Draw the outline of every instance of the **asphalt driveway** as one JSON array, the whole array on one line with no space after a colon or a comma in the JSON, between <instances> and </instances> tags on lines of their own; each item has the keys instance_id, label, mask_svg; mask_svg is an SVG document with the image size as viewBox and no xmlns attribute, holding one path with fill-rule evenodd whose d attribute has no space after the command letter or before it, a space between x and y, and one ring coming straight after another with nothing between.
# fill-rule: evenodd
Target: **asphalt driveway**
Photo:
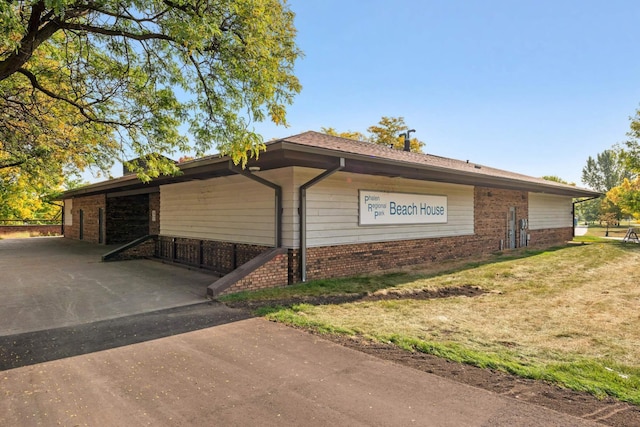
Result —
<instances>
[{"instance_id":1,"label":"asphalt driveway","mask_svg":"<svg viewBox=\"0 0 640 427\"><path fill-rule=\"evenodd\" d=\"M375 426L408 425L443 426L593 426L597 424L369 356L304 332L258 318L250 318L248 313L204 300L204 292L212 276L148 261L99 262L104 247L57 238L0 241L0 288L4 294L0 302L0 425L24 426L41 425L151 425L164 426L187 425L269 426L292 425L320 426L329 425Z\"/></svg>"},{"instance_id":2,"label":"asphalt driveway","mask_svg":"<svg viewBox=\"0 0 640 427\"><path fill-rule=\"evenodd\" d=\"M212 275L198 271L193 271L148 260L139 260L102 263L101 256L112 248L58 237L0 240L0 336L71 326L194 304L206 302L206 287L217 278Z\"/></svg>"},{"instance_id":3,"label":"asphalt driveway","mask_svg":"<svg viewBox=\"0 0 640 427\"><path fill-rule=\"evenodd\" d=\"M580 419L369 356L286 326L255 317L187 333L94 353L4 371L0 377L0 425L14 426L57 425L125 426L140 425L167 426L409 426L597 426L593 422Z\"/></svg>"}]
</instances>

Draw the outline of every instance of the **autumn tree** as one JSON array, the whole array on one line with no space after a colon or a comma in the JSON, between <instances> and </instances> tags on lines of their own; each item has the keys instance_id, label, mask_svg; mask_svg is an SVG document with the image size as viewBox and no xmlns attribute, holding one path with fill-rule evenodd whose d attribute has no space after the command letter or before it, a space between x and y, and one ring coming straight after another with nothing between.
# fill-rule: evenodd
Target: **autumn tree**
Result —
<instances>
[{"instance_id":1,"label":"autumn tree","mask_svg":"<svg viewBox=\"0 0 640 427\"><path fill-rule=\"evenodd\" d=\"M607 188L607 200L616 205L621 212L627 215L632 215L637 218L640 218L640 110L637 110L635 116L630 118L630 128L627 133L628 139L625 147L619 154L619 158L627 172L617 184L611 188Z\"/></svg>"},{"instance_id":2,"label":"autumn tree","mask_svg":"<svg viewBox=\"0 0 640 427\"><path fill-rule=\"evenodd\" d=\"M81 168L91 164L106 169L116 160L145 157L145 168L131 164L142 179L176 171L175 165L157 154L191 150L199 155L214 147L238 163L244 163L264 147L261 137L253 131L252 123L268 119L278 124L286 124L286 108L301 87L293 72L294 62L301 53L295 43L294 15L284 0L214 0L210 1L134 0L18 0L0 3L0 167L4 181L22 172L35 175L59 165Z\"/></svg>"},{"instance_id":3,"label":"autumn tree","mask_svg":"<svg viewBox=\"0 0 640 427\"><path fill-rule=\"evenodd\" d=\"M640 177L631 180L626 178L623 181L620 185L613 188L607 192L607 199L609 200L621 209L622 213L640 219Z\"/></svg>"},{"instance_id":4,"label":"autumn tree","mask_svg":"<svg viewBox=\"0 0 640 427\"><path fill-rule=\"evenodd\" d=\"M322 127L320 132L330 135L350 139L361 141L365 141L369 139L365 135L360 132L354 131L339 132L332 127Z\"/></svg>"},{"instance_id":5,"label":"autumn tree","mask_svg":"<svg viewBox=\"0 0 640 427\"><path fill-rule=\"evenodd\" d=\"M401 150L404 149L404 138L399 135L410 129L406 124L403 117L389 117L383 116L380 120L377 125L370 126L367 130L368 134L367 136L360 132L355 131L339 132L332 127L326 128L321 128L321 132L331 135L352 139L371 142L377 144L386 146ZM425 143L415 138L410 138L411 151L417 152L421 152Z\"/></svg>"}]
</instances>

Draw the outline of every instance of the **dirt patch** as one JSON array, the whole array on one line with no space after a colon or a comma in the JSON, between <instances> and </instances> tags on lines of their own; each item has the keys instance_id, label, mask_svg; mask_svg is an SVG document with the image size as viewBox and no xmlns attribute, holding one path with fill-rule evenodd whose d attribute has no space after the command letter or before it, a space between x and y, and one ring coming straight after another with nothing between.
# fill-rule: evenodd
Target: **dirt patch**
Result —
<instances>
[{"instance_id":1,"label":"dirt patch","mask_svg":"<svg viewBox=\"0 0 640 427\"><path fill-rule=\"evenodd\" d=\"M446 298L458 296L474 297L479 296L485 293L483 289L477 286L467 285L462 286L438 288L439 289L420 289L398 290L382 290L363 297L361 300L366 301L374 301L394 299L416 299L421 300L441 298Z\"/></svg>"},{"instance_id":2,"label":"dirt patch","mask_svg":"<svg viewBox=\"0 0 640 427\"><path fill-rule=\"evenodd\" d=\"M393 345L374 342L361 337L322 334L322 337L344 346L399 364L490 391L522 401L549 408L554 410L614 427L640 426L640 408L611 398L599 399L590 394L568 390L547 382L526 379L502 372L449 361L445 359L422 353L405 351ZM460 296L473 297L482 295L486 292L477 286L466 285L459 287L443 288L435 290L395 290L381 291L371 294L355 294L335 296L319 296L281 300L255 301L226 303L232 307L254 310L264 306L289 306L302 303L317 305L324 304L338 304L359 301L374 301L400 299L428 299Z\"/></svg>"},{"instance_id":3,"label":"dirt patch","mask_svg":"<svg viewBox=\"0 0 640 427\"><path fill-rule=\"evenodd\" d=\"M317 305L340 304L359 301L375 301L388 300L411 299L422 300L460 296L473 297L482 295L486 292L477 286L466 285L458 287L448 287L436 289L384 290L369 294L352 294L325 296L315 296L301 297L286 299L277 299L246 301L241 301L225 302L226 305L235 308L243 308L253 310L266 306L277 307L288 307L293 305L305 303L312 305Z\"/></svg>"}]
</instances>

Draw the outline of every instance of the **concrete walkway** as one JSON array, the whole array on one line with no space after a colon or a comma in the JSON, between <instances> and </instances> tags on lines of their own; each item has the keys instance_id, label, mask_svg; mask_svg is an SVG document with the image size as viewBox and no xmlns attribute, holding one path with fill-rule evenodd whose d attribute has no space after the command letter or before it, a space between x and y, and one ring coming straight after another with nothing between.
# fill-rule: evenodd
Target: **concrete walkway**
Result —
<instances>
[{"instance_id":1,"label":"concrete walkway","mask_svg":"<svg viewBox=\"0 0 640 427\"><path fill-rule=\"evenodd\" d=\"M577 236L585 236L588 231L588 226L580 225L578 225L574 227L574 235Z\"/></svg>"},{"instance_id":2,"label":"concrete walkway","mask_svg":"<svg viewBox=\"0 0 640 427\"><path fill-rule=\"evenodd\" d=\"M0 240L0 336L80 324L192 304L206 301L206 289L217 277L204 273L171 266L148 260L140 260L104 263L100 261L101 255L114 248L58 237L13 239Z\"/></svg>"},{"instance_id":3,"label":"concrete walkway","mask_svg":"<svg viewBox=\"0 0 640 427\"><path fill-rule=\"evenodd\" d=\"M14 426L57 425L129 426L135 425L174 426L178 425L265 426L483 426L592 426L596 424L375 358L285 326L254 318L120 348L4 371L0 377L0 425Z\"/></svg>"}]
</instances>

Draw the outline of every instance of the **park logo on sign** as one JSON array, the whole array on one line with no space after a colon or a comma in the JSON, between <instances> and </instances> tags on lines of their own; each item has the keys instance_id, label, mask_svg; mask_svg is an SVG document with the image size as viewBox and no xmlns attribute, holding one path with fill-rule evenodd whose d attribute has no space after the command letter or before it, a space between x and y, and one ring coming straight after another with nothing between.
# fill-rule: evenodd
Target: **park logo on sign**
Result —
<instances>
[{"instance_id":1,"label":"park logo on sign","mask_svg":"<svg viewBox=\"0 0 640 427\"><path fill-rule=\"evenodd\" d=\"M447 197L443 196L373 191L359 190L359 225L389 225L412 224L426 224L447 223Z\"/></svg>"}]
</instances>

